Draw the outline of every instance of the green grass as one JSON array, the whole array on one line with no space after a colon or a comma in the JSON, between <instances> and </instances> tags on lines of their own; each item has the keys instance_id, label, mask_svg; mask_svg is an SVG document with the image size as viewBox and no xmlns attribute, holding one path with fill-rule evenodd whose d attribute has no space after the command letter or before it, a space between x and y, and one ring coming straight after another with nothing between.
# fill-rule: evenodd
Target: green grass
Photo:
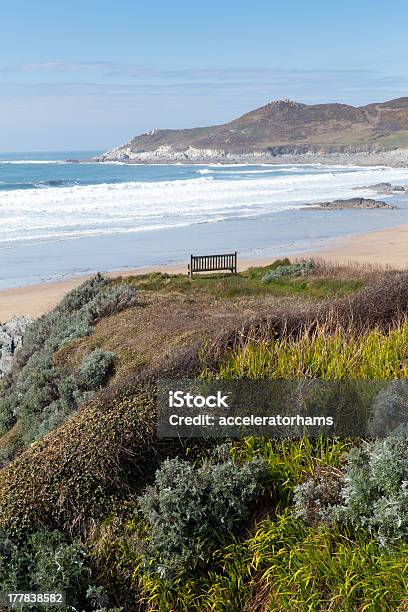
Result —
<instances>
[{"instance_id":1,"label":"green grass","mask_svg":"<svg viewBox=\"0 0 408 612\"><path fill-rule=\"evenodd\" d=\"M388 333L376 329L356 337L340 330L332 334L325 334L323 329L311 334L305 333L299 338L285 338L273 340L249 341L242 347L230 353L218 369L218 375L225 378L265 378L270 379L289 378L357 379L377 379L408 378L408 322L405 322Z\"/></svg>"},{"instance_id":2,"label":"green grass","mask_svg":"<svg viewBox=\"0 0 408 612\"><path fill-rule=\"evenodd\" d=\"M349 612L360 610L378 612L395 610L406 595L408 546L402 546L391 554L380 551L377 545L361 534L352 541L348 535L334 530L312 530L286 512L276 518L269 517L257 524L252 534L242 541L234 541L213 555L214 568L205 575L194 578L181 578L171 585L166 585L154 576L146 576L143 582L146 598L153 610L167 611L176 610L209 610L229 612L233 610L323 611L334 610Z\"/></svg>"},{"instance_id":3,"label":"green grass","mask_svg":"<svg viewBox=\"0 0 408 612\"><path fill-rule=\"evenodd\" d=\"M187 568L171 582L162 579L156 574L147 572L140 558L140 546L135 545L144 529L137 521L130 521L126 527L131 537L120 539L116 545L117 562L121 568L133 567L132 581L142 603L150 609L164 612L179 611L285 610L292 611L354 610L387 611L395 610L406 595L408 564L408 546L402 546L390 553L379 548L365 532L354 533L346 530L309 527L292 515L290 505L294 486L321 465L339 467L343 455L352 442L323 440L276 441L265 439L249 438L235 442L232 452L237 460L249 460L255 456L261 456L266 460L270 471L269 500L266 496L247 529L239 538L230 537L206 562L206 566L192 574Z\"/></svg>"},{"instance_id":4,"label":"green grass","mask_svg":"<svg viewBox=\"0 0 408 612\"><path fill-rule=\"evenodd\" d=\"M400 147L404 148L408 147L408 130L400 130L400 131L383 136L378 137L375 141L375 143L383 146L391 148L396 147Z\"/></svg>"},{"instance_id":5,"label":"green grass","mask_svg":"<svg viewBox=\"0 0 408 612\"><path fill-rule=\"evenodd\" d=\"M349 440L333 440L320 437L314 440L304 437L297 440L285 439L273 439L257 437L247 437L235 441L231 451L232 457L238 461L250 461L255 457L259 457L265 460L268 466L270 487L268 492L273 496L275 508L284 508L292 502L293 491L294 487L313 474L318 467L327 466L338 468L341 464L343 456L352 446L353 442Z\"/></svg>"},{"instance_id":6,"label":"green grass","mask_svg":"<svg viewBox=\"0 0 408 612\"><path fill-rule=\"evenodd\" d=\"M115 516L103 526L91 547L95 561L101 572L99 577L105 584L108 591L112 591L112 584L121 581L121 590L136 593L146 606L151 605L153 610L167 611L174 610L186 611L195 610L241 610L241 604L249 599L257 573L254 559L248 562L246 546L258 541L258 530L271 523L276 513L285 515L292 501L293 487L315 471L321 465L339 466L344 452L350 447L351 442L319 439L312 441L306 438L295 441L284 440L276 441L264 438L249 437L235 442L231 452L236 461L249 461L255 457L262 457L268 465L268 480L261 504L239 539L231 537L225 540L221 548L204 561L204 568L193 573L187 567L171 583L148 571L142 558L143 543L150 536L145 522L139 517L136 508L122 526ZM264 562L267 569L270 558L266 555L264 561L260 558L256 561L258 565ZM301 534L308 532L297 520ZM234 554L239 551L239 556L234 561ZM266 519L260 519L266 514L271 515ZM286 545L291 545L287 538Z\"/></svg>"},{"instance_id":7,"label":"green grass","mask_svg":"<svg viewBox=\"0 0 408 612\"><path fill-rule=\"evenodd\" d=\"M359 290L364 284L364 280L360 278L341 278L312 274L305 277L285 277L267 284L261 282L262 278L268 270L274 269L281 265L290 265L289 259L277 260L265 267L254 267L235 275L228 274L196 275L192 281L186 276L181 274L171 275L158 272L147 275L130 276L120 281L136 286L140 289L165 293L176 292L191 295L206 295L229 298L252 295L272 295L280 297L289 296L300 296L310 298L319 298L349 295Z\"/></svg>"}]
</instances>

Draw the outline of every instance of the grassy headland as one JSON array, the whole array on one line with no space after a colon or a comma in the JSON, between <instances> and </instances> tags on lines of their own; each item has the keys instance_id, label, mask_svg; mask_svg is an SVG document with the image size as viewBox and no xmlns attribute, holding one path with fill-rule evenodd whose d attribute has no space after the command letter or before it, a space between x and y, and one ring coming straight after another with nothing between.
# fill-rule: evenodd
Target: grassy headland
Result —
<instances>
[{"instance_id":1,"label":"grassy headland","mask_svg":"<svg viewBox=\"0 0 408 612\"><path fill-rule=\"evenodd\" d=\"M193 610L257 611L276 610L403 610L407 597L408 563L408 517L403 497L408 465L406 437L395 448L364 446L363 440L329 440L244 438L220 446L204 441L158 440L155 430L155 385L157 378L207 375L231 378L368 378L389 380L408 377L408 274L378 268L337 266L316 262L300 270L284 259L265 268L254 268L236 276L202 277L192 282L180 275L153 274L109 281L99 278L70 293L55 311L32 324L9 377L3 381L0 404L3 436L0 440L3 466L0 472L0 590L65 589L77 609L188 611Z\"/></svg>"}]
</instances>

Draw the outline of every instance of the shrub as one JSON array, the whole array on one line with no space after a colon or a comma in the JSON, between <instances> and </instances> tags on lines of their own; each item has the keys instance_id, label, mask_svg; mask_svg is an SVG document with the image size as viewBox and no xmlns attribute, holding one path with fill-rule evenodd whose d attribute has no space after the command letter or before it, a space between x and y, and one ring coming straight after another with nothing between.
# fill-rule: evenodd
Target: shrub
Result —
<instances>
[{"instance_id":1,"label":"shrub","mask_svg":"<svg viewBox=\"0 0 408 612\"><path fill-rule=\"evenodd\" d=\"M347 327L352 325L355 330L364 330L377 328L386 329L396 324L408 315L408 272L389 272L379 280L370 284L354 295L349 298L336 300L327 306L326 311L322 311L323 317L330 318L335 317L337 323Z\"/></svg>"},{"instance_id":2,"label":"shrub","mask_svg":"<svg viewBox=\"0 0 408 612\"><path fill-rule=\"evenodd\" d=\"M198 467L178 459L166 460L156 474L155 484L147 489L145 493L139 500L142 513L151 526L151 539L148 555L151 565L160 575L167 576L182 566L193 567L202 559L205 551L224 534L234 531L248 516L250 506L259 492L265 473L265 467L262 461L255 459L240 466L230 462L215 464L207 461Z\"/></svg>"},{"instance_id":3,"label":"shrub","mask_svg":"<svg viewBox=\"0 0 408 612\"><path fill-rule=\"evenodd\" d=\"M408 540L408 438L404 436L395 436L353 449L349 452L345 478L345 486L342 493L343 505L338 511L338 515L341 520L350 522L354 527L368 529L373 536L384 546L388 547Z\"/></svg>"},{"instance_id":4,"label":"shrub","mask_svg":"<svg viewBox=\"0 0 408 612\"><path fill-rule=\"evenodd\" d=\"M87 303L85 307L93 324L100 319L122 311L124 309L137 304L137 292L135 288L129 285L117 285L109 287L106 291L97 294L94 299Z\"/></svg>"},{"instance_id":5,"label":"shrub","mask_svg":"<svg viewBox=\"0 0 408 612\"><path fill-rule=\"evenodd\" d=\"M86 557L85 552L78 540L68 542L61 532L43 529L32 534L24 541L18 541L5 531L0 531L0 588L2 592L10 591L14 592L29 591L33 592L56 591L65 591L67 595L67 601L72 607L84 602L89 585L90 571L86 564Z\"/></svg>"},{"instance_id":6,"label":"shrub","mask_svg":"<svg viewBox=\"0 0 408 612\"><path fill-rule=\"evenodd\" d=\"M307 524L312 525L320 523L331 523L335 521L338 507L341 502L342 487L344 484L344 475L342 471L331 467L326 467L316 470L312 477L295 487L294 492L294 498L295 516L304 520Z\"/></svg>"},{"instance_id":7,"label":"shrub","mask_svg":"<svg viewBox=\"0 0 408 612\"><path fill-rule=\"evenodd\" d=\"M315 265L312 260L309 260L287 265L279 265L274 269L270 270L262 277L261 282L267 284L271 282L287 276L291 277L295 277L304 276L308 274L314 270Z\"/></svg>"},{"instance_id":8,"label":"shrub","mask_svg":"<svg viewBox=\"0 0 408 612\"><path fill-rule=\"evenodd\" d=\"M374 437L379 436L383 437L385 433L397 433L407 427L408 423L408 380L396 380L390 382L385 389L381 390L373 402L371 416L368 426L370 435Z\"/></svg>"},{"instance_id":9,"label":"shrub","mask_svg":"<svg viewBox=\"0 0 408 612\"><path fill-rule=\"evenodd\" d=\"M113 352L105 351L100 348L98 348L93 351L84 357L78 371L78 377L81 384L85 389L90 390L96 389L105 384L113 369L114 361L115 356Z\"/></svg>"},{"instance_id":10,"label":"shrub","mask_svg":"<svg viewBox=\"0 0 408 612\"><path fill-rule=\"evenodd\" d=\"M75 339L89 334L95 324L100 318L110 315L136 303L136 292L133 287L120 285L109 287L108 280L101 275L97 275L66 295L55 309L32 323L27 330L22 346L16 354L16 369L9 378L0 403L0 423L3 433L12 425L18 416L21 420L21 436L25 444L32 442L66 420L88 396L84 392L98 388L105 383L113 367L113 354L97 350L85 358L76 377L63 368L54 365L53 355L56 350Z\"/></svg>"},{"instance_id":11,"label":"shrub","mask_svg":"<svg viewBox=\"0 0 408 612\"><path fill-rule=\"evenodd\" d=\"M34 321L27 329L22 346L16 354L16 360L20 368L24 366L32 355L43 348L48 352L53 352L65 344L75 339L89 334L94 324L101 318L122 310L136 304L137 294L136 289L128 285L109 286L107 280L102 275L97 275L66 295L60 303L54 310Z\"/></svg>"},{"instance_id":12,"label":"shrub","mask_svg":"<svg viewBox=\"0 0 408 612\"><path fill-rule=\"evenodd\" d=\"M247 270L250 279L257 279L262 278L265 272L265 267L252 267ZM288 257L283 259L279 259L275 260L266 267L268 271L274 270L278 267L287 266L291 265Z\"/></svg>"},{"instance_id":13,"label":"shrub","mask_svg":"<svg viewBox=\"0 0 408 612\"><path fill-rule=\"evenodd\" d=\"M138 493L148 480L152 480L157 466L157 446L155 428L155 401L154 388L133 388L131 393L125 389L105 391L107 398L102 396L95 398L60 427L22 452L20 456L0 470L0 527L17 535L37 530L45 525L68 532L82 533L89 524L109 511L108 501L113 494L126 495L130 487L135 487Z\"/></svg>"},{"instance_id":14,"label":"shrub","mask_svg":"<svg viewBox=\"0 0 408 612\"><path fill-rule=\"evenodd\" d=\"M16 354L16 362L21 367L25 365L32 354L41 349L46 347L50 349L54 346L54 350L68 338L72 336L79 337L90 332L89 319L84 312L84 308L102 292L107 289L108 280L99 274L85 282L67 294L57 306L50 312L37 319L27 328L22 346Z\"/></svg>"},{"instance_id":15,"label":"shrub","mask_svg":"<svg viewBox=\"0 0 408 612\"><path fill-rule=\"evenodd\" d=\"M102 289L106 289L109 283L108 279L99 273L92 278L86 281L65 295L59 304L56 309L62 312L68 313L80 310L85 305L94 299L99 294Z\"/></svg>"}]
</instances>

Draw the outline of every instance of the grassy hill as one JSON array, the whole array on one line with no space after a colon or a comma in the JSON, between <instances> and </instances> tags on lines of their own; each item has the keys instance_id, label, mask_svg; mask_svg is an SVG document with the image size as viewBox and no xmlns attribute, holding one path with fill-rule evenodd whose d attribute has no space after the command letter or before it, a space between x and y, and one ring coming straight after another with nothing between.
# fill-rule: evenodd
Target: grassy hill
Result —
<instances>
[{"instance_id":1,"label":"grassy hill","mask_svg":"<svg viewBox=\"0 0 408 612\"><path fill-rule=\"evenodd\" d=\"M228 441L158 439L155 424L156 379L163 377L275 378L377 379L388 393L388 382L407 377L408 273L355 266L332 266L320 261L296 265L282 259L265 268L253 268L235 277L218 275L190 280L178 275L153 274L109 281L99 276L68 294L56 309L35 322L28 331L10 376L2 382L0 405L2 467L0 471L0 590L66 590L70 604L81 610L241 611L294 610L403 610L407 602L408 519L404 483L408 478L408 446L406 437L376 442L353 439L270 439L252 437ZM394 400L401 390L392 386Z\"/></svg>"},{"instance_id":2,"label":"grassy hill","mask_svg":"<svg viewBox=\"0 0 408 612\"><path fill-rule=\"evenodd\" d=\"M167 153L185 151L189 148L214 151L214 158L219 151L234 155L262 152L278 155L284 153L365 151L376 150L385 150L407 146L408 114L408 97L381 103L375 103L360 107L356 107L344 104L327 104L309 105L286 100L273 101L226 124L189 129L156 129L148 133L134 137L127 143L102 156L101 160L135 155L169 148Z\"/></svg>"}]
</instances>

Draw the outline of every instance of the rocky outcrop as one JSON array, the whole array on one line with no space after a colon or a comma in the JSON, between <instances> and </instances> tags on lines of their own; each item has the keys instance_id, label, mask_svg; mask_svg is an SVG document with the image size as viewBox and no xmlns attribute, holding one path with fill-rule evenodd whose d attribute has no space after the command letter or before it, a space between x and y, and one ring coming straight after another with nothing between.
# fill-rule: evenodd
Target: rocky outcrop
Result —
<instances>
[{"instance_id":1,"label":"rocky outcrop","mask_svg":"<svg viewBox=\"0 0 408 612\"><path fill-rule=\"evenodd\" d=\"M219 160L225 160L229 157L226 152L222 150L212 149L199 149L191 146L184 150L176 150L170 145L161 145L156 149L150 151L134 152L130 146L118 147L100 156L96 161L103 161L107 162L112 161L137 162L141 163L158 162L188 162L207 161L216 159Z\"/></svg>"},{"instance_id":2,"label":"rocky outcrop","mask_svg":"<svg viewBox=\"0 0 408 612\"><path fill-rule=\"evenodd\" d=\"M393 209L396 207L386 202L367 198L355 197L357 198L342 199L316 204L310 205L320 210L333 210L366 209Z\"/></svg>"},{"instance_id":3,"label":"rocky outcrop","mask_svg":"<svg viewBox=\"0 0 408 612\"><path fill-rule=\"evenodd\" d=\"M375 190L377 193L382 194L390 195L396 193L408 193L408 186L398 185L393 185L388 182L380 183L373 185L367 187L367 188Z\"/></svg>"},{"instance_id":4,"label":"rocky outcrop","mask_svg":"<svg viewBox=\"0 0 408 612\"><path fill-rule=\"evenodd\" d=\"M27 317L14 317L9 321L1 325L0 326L0 377L1 377L8 373L11 369L13 358L16 350L21 344L25 330L31 321L31 319Z\"/></svg>"},{"instance_id":5,"label":"rocky outcrop","mask_svg":"<svg viewBox=\"0 0 408 612\"><path fill-rule=\"evenodd\" d=\"M279 153L263 151L257 151L238 154L234 154L224 150L206 149L197 149L190 147L185 150L177 151L169 146L162 146L155 150L137 153L132 151L129 147L119 147L90 160L81 160L96 162L118 162L132 164L155 163L162 164L181 163L259 163L282 164L319 164L372 166L381 165L393 167L408 167L408 149L397 149L390 151L330 152L318 152L308 151L292 153Z\"/></svg>"}]
</instances>

